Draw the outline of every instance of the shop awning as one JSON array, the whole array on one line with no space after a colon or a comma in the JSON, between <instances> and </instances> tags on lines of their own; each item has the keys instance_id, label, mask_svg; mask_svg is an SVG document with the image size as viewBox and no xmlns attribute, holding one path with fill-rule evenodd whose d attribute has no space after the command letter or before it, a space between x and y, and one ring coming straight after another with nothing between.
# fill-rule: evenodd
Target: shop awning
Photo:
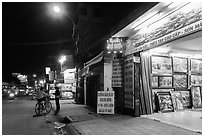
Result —
<instances>
[{"instance_id":1,"label":"shop awning","mask_svg":"<svg viewBox=\"0 0 204 137\"><path fill-rule=\"evenodd\" d=\"M84 68L88 67L101 61L103 57L103 50L101 53L89 61L85 63L85 64Z\"/></svg>"},{"instance_id":2,"label":"shop awning","mask_svg":"<svg viewBox=\"0 0 204 137\"><path fill-rule=\"evenodd\" d=\"M79 76L85 76L83 75L88 74L90 66L91 66L99 62L103 59L103 50L101 53L89 61L85 63L84 68L83 69L79 71Z\"/></svg>"}]
</instances>

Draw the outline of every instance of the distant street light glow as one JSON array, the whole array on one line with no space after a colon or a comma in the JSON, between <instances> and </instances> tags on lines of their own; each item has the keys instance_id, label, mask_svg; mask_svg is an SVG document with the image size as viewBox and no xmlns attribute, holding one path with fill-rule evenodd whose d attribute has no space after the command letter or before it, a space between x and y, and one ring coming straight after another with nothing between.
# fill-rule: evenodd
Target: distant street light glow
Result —
<instances>
[{"instance_id":1,"label":"distant street light glow","mask_svg":"<svg viewBox=\"0 0 204 137\"><path fill-rule=\"evenodd\" d=\"M66 62L66 56L61 56L61 59L60 57L59 62L62 64L65 60Z\"/></svg>"},{"instance_id":2,"label":"distant street light glow","mask_svg":"<svg viewBox=\"0 0 204 137\"><path fill-rule=\"evenodd\" d=\"M61 56L61 58L59 60L61 68L61 72L62 70L62 65L66 60L66 56Z\"/></svg>"}]
</instances>

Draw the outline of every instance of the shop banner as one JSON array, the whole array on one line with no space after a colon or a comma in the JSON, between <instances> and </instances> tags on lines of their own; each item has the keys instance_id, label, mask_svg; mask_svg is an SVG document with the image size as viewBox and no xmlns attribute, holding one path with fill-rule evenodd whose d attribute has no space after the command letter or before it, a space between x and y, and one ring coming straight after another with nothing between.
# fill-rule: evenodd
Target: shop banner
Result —
<instances>
[{"instance_id":1,"label":"shop banner","mask_svg":"<svg viewBox=\"0 0 204 137\"><path fill-rule=\"evenodd\" d=\"M115 59L113 60L112 75L112 87L122 87L123 79L123 59Z\"/></svg>"},{"instance_id":2,"label":"shop banner","mask_svg":"<svg viewBox=\"0 0 204 137\"><path fill-rule=\"evenodd\" d=\"M147 43L143 45L142 44L142 48L140 47L137 48L139 49L146 50L150 48L152 48L158 45L160 45L167 42L168 41L170 41L177 38L187 35L194 32L198 31L202 29L202 20L199 21L194 23L190 25L178 30L171 33L160 38Z\"/></svg>"},{"instance_id":3,"label":"shop banner","mask_svg":"<svg viewBox=\"0 0 204 137\"><path fill-rule=\"evenodd\" d=\"M149 49L164 43L183 36L188 35L194 32L198 31L202 29L202 4L200 3L189 3L187 4L181 8L169 14L163 18L161 18L153 23L149 22L149 24L143 27L136 30L135 29L136 34L128 39L126 44L126 48L125 55L127 55L140 51Z\"/></svg>"},{"instance_id":4,"label":"shop banner","mask_svg":"<svg viewBox=\"0 0 204 137\"><path fill-rule=\"evenodd\" d=\"M137 47L130 45L129 44L129 49L127 49L125 53L126 55L138 52L143 50L147 50L153 48L157 46L173 40L184 36L190 34L194 32L196 32L202 29L202 20L201 20L199 21L198 21L190 25L180 29L176 31L174 31L164 36L149 42L142 45L138 47Z\"/></svg>"},{"instance_id":5,"label":"shop banner","mask_svg":"<svg viewBox=\"0 0 204 137\"><path fill-rule=\"evenodd\" d=\"M98 91L97 107L97 114L114 114L114 91Z\"/></svg>"}]
</instances>

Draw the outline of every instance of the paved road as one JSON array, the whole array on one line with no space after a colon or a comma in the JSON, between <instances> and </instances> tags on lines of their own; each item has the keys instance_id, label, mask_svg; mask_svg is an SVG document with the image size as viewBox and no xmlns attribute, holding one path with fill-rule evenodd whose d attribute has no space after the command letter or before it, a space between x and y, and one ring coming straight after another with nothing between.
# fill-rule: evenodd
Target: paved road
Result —
<instances>
[{"instance_id":1,"label":"paved road","mask_svg":"<svg viewBox=\"0 0 204 137\"><path fill-rule=\"evenodd\" d=\"M51 123L46 123L46 119L45 116L36 117L35 114L34 110L34 106L36 102L31 100L27 97L23 97L12 100L7 100L3 99L2 102L2 134L5 135L52 135L54 131L53 129L53 125L49 124Z\"/></svg>"}]
</instances>

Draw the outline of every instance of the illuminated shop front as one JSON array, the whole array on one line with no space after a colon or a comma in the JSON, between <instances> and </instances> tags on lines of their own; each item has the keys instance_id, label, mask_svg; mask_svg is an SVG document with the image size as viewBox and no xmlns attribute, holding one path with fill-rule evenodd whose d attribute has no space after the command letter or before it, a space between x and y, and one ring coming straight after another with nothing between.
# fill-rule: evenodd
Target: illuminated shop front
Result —
<instances>
[{"instance_id":1,"label":"illuminated shop front","mask_svg":"<svg viewBox=\"0 0 204 137\"><path fill-rule=\"evenodd\" d=\"M129 30L131 34L135 31L134 35L129 36L126 42L126 47L124 51L124 107L136 116L158 112L170 112L194 108L201 108L202 106L201 100L202 92L202 7L202 3L193 3L190 2L186 3L160 3L145 13L125 28L112 37L128 37L123 32Z\"/></svg>"}]
</instances>

